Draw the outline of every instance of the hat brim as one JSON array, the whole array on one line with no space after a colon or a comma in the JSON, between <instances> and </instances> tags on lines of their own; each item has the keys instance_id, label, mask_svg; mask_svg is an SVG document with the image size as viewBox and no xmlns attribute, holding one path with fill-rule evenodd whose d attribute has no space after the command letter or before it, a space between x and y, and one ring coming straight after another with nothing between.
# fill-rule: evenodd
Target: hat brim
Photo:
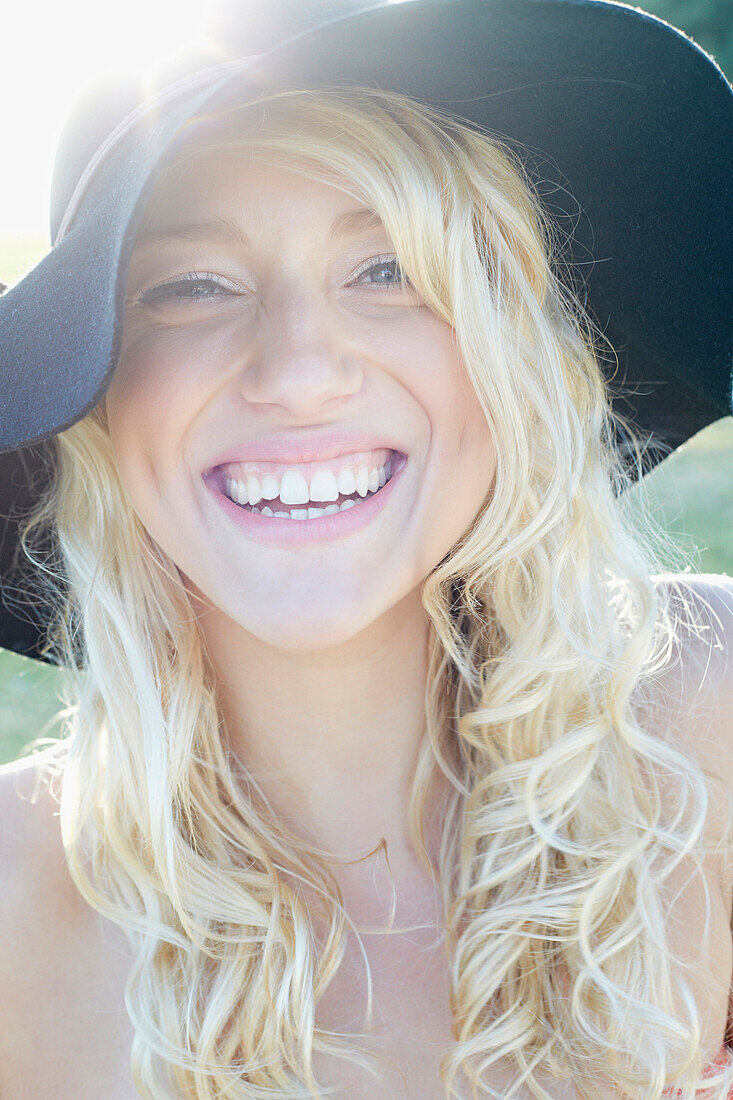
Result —
<instances>
[{"instance_id":1,"label":"hat brim","mask_svg":"<svg viewBox=\"0 0 733 1100\"><path fill-rule=\"evenodd\" d=\"M79 420L103 398L118 362L128 261L145 201L182 127L200 113L217 110L278 87L359 83L400 92L448 111L507 140L524 161L565 241L562 259L592 314L618 353L618 368L611 381L615 406L651 441L647 469L709 423L733 411L731 388L731 273L729 221L733 187L733 92L719 68L694 42L666 23L634 8L601 0L406 0L364 9L317 26L161 108L148 111L111 150L92 177L70 230L26 277L0 299L0 452L11 452L42 441Z\"/></svg>"}]
</instances>

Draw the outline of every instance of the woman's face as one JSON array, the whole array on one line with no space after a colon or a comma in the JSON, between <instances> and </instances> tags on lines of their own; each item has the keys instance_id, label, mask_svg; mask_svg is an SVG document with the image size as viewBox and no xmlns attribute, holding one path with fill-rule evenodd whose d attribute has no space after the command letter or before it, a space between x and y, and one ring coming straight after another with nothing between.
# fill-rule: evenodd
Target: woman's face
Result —
<instances>
[{"instance_id":1,"label":"woman's face","mask_svg":"<svg viewBox=\"0 0 733 1100\"><path fill-rule=\"evenodd\" d=\"M237 149L208 154L168 184L136 244L129 273L121 358L106 400L110 434L122 482L143 525L178 567L188 590L208 608L268 643L291 650L339 645L419 592L419 585L475 518L493 482L495 458L489 426L462 366L450 326L430 311L408 285L400 286L391 242L381 224L357 223L368 209L337 187L308 181L292 171L260 165ZM248 489L260 509L305 514L307 519L253 513ZM335 511L347 496L358 503ZM311 518L305 509L329 509Z\"/></svg>"}]
</instances>

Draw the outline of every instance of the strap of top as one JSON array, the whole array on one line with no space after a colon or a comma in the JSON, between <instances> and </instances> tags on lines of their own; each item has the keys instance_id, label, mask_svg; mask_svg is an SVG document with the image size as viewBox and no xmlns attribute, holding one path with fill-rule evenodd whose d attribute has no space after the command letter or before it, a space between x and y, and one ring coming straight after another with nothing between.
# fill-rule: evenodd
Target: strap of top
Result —
<instances>
[{"instance_id":1,"label":"strap of top","mask_svg":"<svg viewBox=\"0 0 733 1100\"><path fill-rule=\"evenodd\" d=\"M704 1068L701 1075L704 1080L733 1063L733 1051L724 1043L717 1057ZM672 1098L681 1095L681 1089L664 1089L663 1096ZM728 1100L733 1100L733 1090L729 1095Z\"/></svg>"}]
</instances>

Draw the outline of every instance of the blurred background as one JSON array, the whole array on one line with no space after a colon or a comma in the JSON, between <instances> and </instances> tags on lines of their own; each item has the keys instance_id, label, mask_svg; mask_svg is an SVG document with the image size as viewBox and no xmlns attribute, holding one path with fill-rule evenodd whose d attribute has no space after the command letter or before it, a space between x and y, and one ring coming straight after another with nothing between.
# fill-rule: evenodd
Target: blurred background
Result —
<instances>
[{"instance_id":1,"label":"blurred background","mask_svg":"<svg viewBox=\"0 0 733 1100\"><path fill-rule=\"evenodd\" d=\"M84 84L102 72L152 66L198 44L206 30L207 6L199 0L127 0L124 5L109 6L96 0L67 0L62 4L40 6L33 3L10 5L3 12L0 52L1 92L0 137L3 159L0 175L0 282L12 286L49 251L48 210L54 151L67 113ZM733 417L727 417L706 428L653 470L633 492L652 511L660 527L660 540L669 570L733 575ZM0 649L0 764L25 754L32 739L58 731L59 689L64 673L47 665ZM716 60L733 82L733 0L647 0L632 5L664 19L690 36Z\"/></svg>"}]
</instances>

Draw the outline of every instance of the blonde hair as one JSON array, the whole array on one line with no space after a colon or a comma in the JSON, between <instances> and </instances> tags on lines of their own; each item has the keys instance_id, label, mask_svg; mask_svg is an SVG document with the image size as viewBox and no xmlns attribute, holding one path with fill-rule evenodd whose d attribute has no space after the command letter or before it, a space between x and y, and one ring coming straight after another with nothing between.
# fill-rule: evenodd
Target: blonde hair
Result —
<instances>
[{"instance_id":1,"label":"blonde hair","mask_svg":"<svg viewBox=\"0 0 733 1100\"><path fill-rule=\"evenodd\" d=\"M682 986L690 1021L675 1017L665 916L657 885L686 855L697 864L709 801L704 774L686 755L643 729L633 706L635 689L667 664L679 625L668 591L653 582L660 534L651 517L624 504L635 470L614 441L614 427L633 443L637 477L644 461L632 429L612 412L602 337L556 270L560 265L557 233L519 159L504 141L403 95L355 86L280 90L190 133L158 183L222 145L252 149L252 155L346 189L379 212L403 269L427 305L454 328L466 369L492 428L498 457L495 477L476 520L424 581L421 599L432 630L426 727L408 811L415 848L425 860L424 810L432 779L441 768L453 781L435 874L444 901L455 1040L440 1069L451 1096L460 1070L476 1095L498 1095L481 1077L499 1059L512 1058L518 1077L505 1096L549 1097L534 1069L570 1078L582 1097L597 1097L599 1079L611 1081L629 1097L659 1100L672 1065L684 1100L691 1100L701 1067L700 1022L688 985ZM61 827L70 873L86 902L125 931L137 957L125 991L134 1031L132 1078L143 1098L323 1097L311 1061L318 1050L351 1060L380 1075L357 1035L337 1036L316 1027L316 1005L343 957L347 916L326 859L269 812L261 793L222 735L215 677L175 564L143 528L120 483L101 405L55 440L54 481L24 530L23 546L56 603L46 653L78 673L59 753ZM296 883L302 879L321 896L329 936L319 945ZM33 558L33 533L53 531L55 556ZM677 800L661 802L659 768L679 785ZM733 1071L716 1078L728 1093Z\"/></svg>"}]
</instances>

